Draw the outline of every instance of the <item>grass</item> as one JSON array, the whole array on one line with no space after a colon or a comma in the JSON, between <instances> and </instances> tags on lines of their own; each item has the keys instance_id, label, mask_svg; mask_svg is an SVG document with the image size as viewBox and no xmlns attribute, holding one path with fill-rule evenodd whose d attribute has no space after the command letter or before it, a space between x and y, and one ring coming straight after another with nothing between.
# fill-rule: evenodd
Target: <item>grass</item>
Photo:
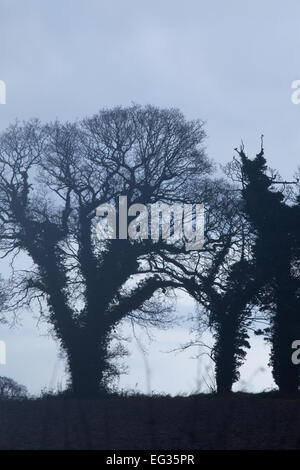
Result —
<instances>
[{"instance_id":1,"label":"grass","mask_svg":"<svg viewBox=\"0 0 300 470\"><path fill-rule=\"evenodd\" d=\"M140 449L188 450L199 449L300 449L300 397L281 397L278 392L254 394L237 392L224 397L206 394L174 397L156 395L152 397L126 393L109 395L93 400L77 400L66 395L53 395L40 398L20 401L0 401L1 430L0 435L0 449L103 449L107 450Z\"/></svg>"}]
</instances>

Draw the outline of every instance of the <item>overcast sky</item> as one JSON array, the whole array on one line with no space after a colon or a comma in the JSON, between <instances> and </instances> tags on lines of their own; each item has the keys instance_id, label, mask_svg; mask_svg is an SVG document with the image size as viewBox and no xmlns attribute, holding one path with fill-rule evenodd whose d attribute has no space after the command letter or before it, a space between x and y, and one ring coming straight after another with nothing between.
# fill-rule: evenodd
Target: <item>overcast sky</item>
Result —
<instances>
[{"instance_id":1,"label":"overcast sky","mask_svg":"<svg viewBox=\"0 0 300 470\"><path fill-rule=\"evenodd\" d=\"M218 162L224 163L232 158L234 149L243 138L248 154L254 154L259 148L260 135L264 133L266 154L270 166L277 168L285 178L291 178L298 165L300 148L300 106L291 103L291 82L300 78L300 4L297 0L281 2L257 0L248 1L152 0L0 0L0 80L5 81L7 89L6 105L0 105L0 131L16 118L23 119L38 117L44 121L56 119L71 120L95 113L99 108L134 103L179 107L188 118L200 118L206 121L208 155ZM36 326L27 316L19 329L11 331L1 327L0 338L7 341L7 366L0 366L0 374L12 376L26 385L34 392L63 380L63 360L57 360L57 349L54 340L39 336ZM197 376L197 361L190 359L191 351L177 356L160 353L189 338L184 329L177 328L171 333L160 333L150 348L149 359L152 375L152 388L169 392L190 391L195 388ZM255 340L247 362L243 369L241 387L247 382L252 391L273 385L269 371L262 372L258 367L267 365L267 349L260 340ZM121 381L123 386L145 389L144 359L132 344L133 354L129 360L130 374ZM177 308L193 310L183 299Z\"/></svg>"}]
</instances>

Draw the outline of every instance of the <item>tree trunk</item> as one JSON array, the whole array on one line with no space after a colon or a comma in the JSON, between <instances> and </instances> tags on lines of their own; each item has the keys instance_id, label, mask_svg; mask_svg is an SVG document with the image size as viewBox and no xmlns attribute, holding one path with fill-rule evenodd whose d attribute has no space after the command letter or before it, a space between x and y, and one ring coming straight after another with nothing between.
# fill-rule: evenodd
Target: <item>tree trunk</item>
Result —
<instances>
[{"instance_id":1,"label":"tree trunk","mask_svg":"<svg viewBox=\"0 0 300 470\"><path fill-rule=\"evenodd\" d=\"M276 312L273 321L272 350L271 360L273 367L273 375L275 382L278 386L281 393L288 394L297 394L299 385L299 366L292 364L292 342L297 339L300 331L300 322L299 303L295 292L295 288L293 284L293 280L290 275L290 264L288 261L282 268L280 275L276 276L278 285L277 290Z\"/></svg>"},{"instance_id":2,"label":"tree trunk","mask_svg":"<svg viewBox=\"0 0 300 470\"><path fill-rule=\"evenodd\" d=\"M104 387L103 381L105 371L107 367L106 358L106 348L101 348L101 340L97 340L96 335L92 334L88 335L86 333L80 335L80 339L76 340L68 352L68 361L71 383L71 387L74 395L79 398L92 398L97 396Z\"/></svg>"},{"instance_id":3,"label":"tree trunk","mask_svg":"<svg viewBox=\"0 0 300 470\"><path fill-rule=\"evenodd\" d=\"M231 392L232 386L236 379L235 343L235 339L236 331L229 317L225 316L223 321L220 322L218 326L217 331L214 357L216 365L215 366L216 376L217 394L226 394Z\"/></svg>"},{"instance_id":4,"label":"tree trunk","mask_svg":"<svg viewBox=\"0 0 300 470\"><path fill-rule=\"evenodd\" d=\"M286 308L285 311L278 312L274 322L274 328L272 342L272 352L273 374L275 382L279 388L279 391L284 394L297 394L299 390L298 388L300 383L299 378L299 366L293 364L291 356L293 351L291 347L293 341L297 339L297 335L300 330L300 325L296 328L293 321L289 317L287 310Z\"/></svg>"}]
</instances>

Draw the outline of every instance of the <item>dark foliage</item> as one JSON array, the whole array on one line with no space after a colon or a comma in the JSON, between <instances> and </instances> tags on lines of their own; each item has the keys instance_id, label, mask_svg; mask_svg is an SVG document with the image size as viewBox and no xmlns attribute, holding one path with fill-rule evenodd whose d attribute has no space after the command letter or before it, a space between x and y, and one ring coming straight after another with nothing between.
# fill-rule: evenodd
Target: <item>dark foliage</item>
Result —
<instances>
[{"instance_id":1,"label":"dark foliage","mask_svg":"<svg viewBox=\"0 0 300 470\"><path fill-rule=\"evenodd\" d=\"M299 366L294 365L291 360L291 345L300 330L300 300L299 291L300 285L299 268L300 246L300 204L287 204L282 190L274 190L274 179L266 173L266 163L263 148L253 161L248 159L241 148L240 154L243 166L244 183L243 196L245 203L245 210L255 232L255 242L253 248L253 260L255 267L255 276L260 287L259 304L261 309L269 311L271 324L268 331L272 345L271 360L274 379L281 392L288 393L296 393L299 385Z\"/></svg>"}]
</instances>

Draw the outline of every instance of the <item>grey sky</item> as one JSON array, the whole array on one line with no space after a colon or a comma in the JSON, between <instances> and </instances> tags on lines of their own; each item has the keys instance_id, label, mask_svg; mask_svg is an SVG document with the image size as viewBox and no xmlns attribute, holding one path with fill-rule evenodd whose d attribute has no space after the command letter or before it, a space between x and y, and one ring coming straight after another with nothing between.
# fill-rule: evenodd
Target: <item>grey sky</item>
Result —
<instances>
[{"instance_id":1,"label":"grey sky","mask_svg":"<svg viewBox=\"0 0 300 470\"><path fill-rule=\"evenodd\" d=\"M218 161L223 163L232 158L234 148L243 139L250 155L258 150L260 134L265 134L266 153L270 165L277 168L287 178L292 176L298 164L300 147L300 107L291 103L291 82L300 78L300 5L298 1L248 1L150 0L0 0L0 79L7 83L7 105L0 105L0 130L4 129L15 118L39 117L43 120L62 119L73 120L96 112L101 107L134 102L179 107L188 118L198 117L206 121L208 155ZM56 359L56 351L52 340L38 338L34 324L26 320L26 327L10 333L2 332L8 342L8 365L0 369L0 373L11 374L35 391L42 386L48 386ZM187 358L193 353L182 356L158 358L160 349L168 349L156 343L152 355L156 378L155 388L177 391L191 389L195 374L195 363ZM248 379L261 364L261 357L267 358L260 342L252 352L243 376ZM130 360L131 368L130 387L142 382L137 351ZM187 376L178 379L178 371L167 381L163 366L168 361L170 371L182 364ZM263 379L254 378L261 387L271 385L270 375L266 372ZM161 342L170 341L184 332L176 330L173 336L158 335Z\"/></svg>"}]
</instances>

